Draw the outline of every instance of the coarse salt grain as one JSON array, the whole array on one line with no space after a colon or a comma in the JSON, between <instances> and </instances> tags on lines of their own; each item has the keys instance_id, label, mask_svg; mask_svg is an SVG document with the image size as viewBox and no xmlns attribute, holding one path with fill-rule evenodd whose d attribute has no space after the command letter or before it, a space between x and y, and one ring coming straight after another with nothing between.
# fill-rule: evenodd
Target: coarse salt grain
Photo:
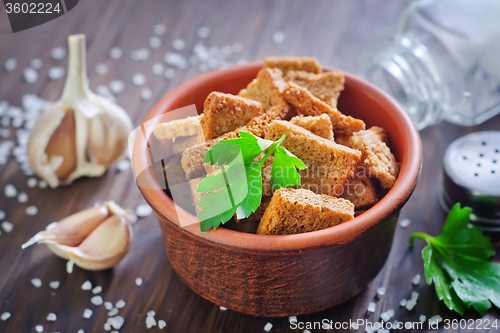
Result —
<instances>
[{"instance_id":1,"label":"coarse salt grain","mask_svg":"<svg viewBox=\"0 0 500 333\"><path fill-rule=\"evenodd\" d=\"M137 73L133 75L132 79L132 83L136 86L140 86L144 85L146 81L146 77L144 74L140 73Z\"/></svg>"},{"instance_id":2,"label":"coarse salt grain","mask_svg":"<svg viewBox=\"0 0 500 333\"><path fill-rule=\"evenodd\" d=\"M48 75L50 79L54 81L63 78L65 75L65 70L63 67L55 66L56 67L51 67L48 72Z\"/></svg>"},{"instance_id":3,"label":"coarse salt grain","mask_svg":"<svg viewBox=\"0 0 500 333\"><path fill-rule=\"evenodd\" d=\"M91 317L93 313L94 312L90 309L86 308L83 313L83 318L87 319L91 318Z\"/></svg>"},{"instance_id":4,"label":"coarse salt grain","mask_svg":"<svg viewBox=\"0 0 500 333\"><path fill-rule=\"evenodd\" d=\"M5 231L3 232L9 233L13 230L14 226L13 224L7 221L3 221L1 224L1 228Z\"/></svg>"},{"instance_id":5,"label":"coarse salt grain","mask_svg":"<svg viewBox=\"0 0 500 333\"><path fill-rule=\"evenodd\" d=\"M84 333L86 332L82 329L79 329L77 333Z\"/></svg>"},{"instance_id":6,"label":"coarse salt grain","mask_svg":"<svg viewBox=\"0 0 500 333\"><path fill-rule=\"evenodd\" d=\"M143 283L143 279L139 277L140 278L136 278L135 280L135 284L138 286L141 286Z\"/></svg>"},{"instance_id":7,"label":"coarse salt grain","mask_svg":"<svg viewBox=\"0 0 500 333\"><path fill-rule=\"evenodd\" d=\"M124 89L125 88L125 84L123 81L119 80L114 80L110 82L109 87L112 93L117 94L121 93Z\"/></svg>"},{"instance_id":8,"label":"coarse salt grain","mask_svg":"<svg viewBox=\"0 0 500 333\"><path fill-rule=\"evenodd\" d=\"M121 48L117 47L113 47L110 51L110 53L109 54L112 59L117 60L121 58L123 54L123 52Z\"/></svg>"},{"instance_id":9,"label":"coarse salt grain","mask_svg":"<svg viewBox=\"0 0 500 333\"><path fill-rule=\"evenodd\" d=\"M123 309L121 308L125 307L126 303L124 300L120 300L116 302L115 307L119 309Z\"/></svg>"},{"instance_id":10,"label":"coarse salt grain","mask_svg":"<svg viewBox=\"0 0 500 333\"><path fill-rule=\"evenodd\" d=\"M17 60L13 58L9 58L5 61L4 66L5 70L9 72L14 71L17 67Z\"/></svg>"},{"instance_id":11,"label":"coarse salt grain","mask_svg":"<svg viewBox=\"0 0 500 333\"><path fill-rule=\"evenodd\" d=\"M32 205L33 206L28 206L25 210L26 215L30 216L34 216L38 213L38 209L37 207Z\"/></svg>"},{"instance_id":12,"label":"coarse salt grain","mask_svg":"<svg viewBox=\"0 0 500 333\"><path fill-rule=\"evenodd\" d=\"M39 58L35 58L31 60L30 65L33 69L38 70L43 66L43 61Z\"/></svg>"},{"instance_id":13,"label":"coarse salt grain","mask_svg":"<svg viewBox=\"0 0 500 333\"><path fill-rule=\"evenodd\" d=\"M96 65L95 69L96 73L100 75L104 75L108 74L109 70L108 66L102 63L100 63Z\"/></svg>"},{"instance_id":14,"label":"coarse salt grain","mask_svg":"<svg viewBox=\"0 0 500 333\"><path fill-rule=\"evenodd\" d=\"M149 310L151 311L147 312L147 316L153 316L154 317L156 313L155 312L154 310Z\"/></svg>"},{"instance_id":15,"label":"coarse salt grain","mask_svg":"<svg viewBox=\"0 0 500 333\"><path fill-rule=\"evenodd\" d=\"M399 304L401 307L405 307L407 303L407 300L406 299L402 299Z\"/></svg>"},{"instance_id":16,"label":"coarse salt grain","mask_svg":"<svg viewBox=\"0 0 500 333\"><path fill-rule=\"evenodd\" d=\"M16 196L17 196L18 193L16 188L11 184L7 184L4 188L4 193L7 198L12 198Z\"/></svg>"},{"instance_id":17,"label":"coarse salt grain","mask_svg":"<svg viewBox=\"0 0 500 333\"><path fill-rule=\"evenodd\" d=\"M437 324L435 323L440 324L438 323L442 322L443 318L438 314L438 315L433 316L430 318L429 319L429 323L432 324Z\"/></svg>"},{"instance_id":18,"label":"coarse salt grain","mask_svg":"<svg viewBox=\"0 0 500 333\"><path fill-rule=\"evenodd\" d=\"M268 332L272 329L273 325L272 323L268 322L264 327L264 331Z\"/></svg>"},{"instance_id":19,"label":"coarse salt grain","mask_svg":"<svg viewBox=\"0 0 500 333\"><path fill-rule=\"evenodd\" d=\"M103 300L101 296L96 296L92 297L90 301L91 301L91 303L97 306L99 306L103 304Z\"/></svg>"},{"instance_id":20,"label":"coarse salt grain","mask_svg":"<svg viewBox=\"0 0 500 333\"><path fill-rule=\"evenodd\" d=\"M411 224L411 220L407 218L405 218L401 220L399 224L401 228L405 228L409 226Z\"/></svg>"},{"instance_id":21,"label":"coarse salt grain","mask_svg":"<svg viewBox=\"0 0 500 333\"><path fill-rule=\"evenodd\" d=\"M102 287L100 286L96 286L96 287L92 289L92 293L94 294L98 294L102 291Z\"/></svg>"},{"instance_id":22,"label":"coarse salt grain","mask_svg":"<svg viewBox=\"0 0 500 333\"><path fill-rule=\"evenodd\" d=\"M414 310L412 309L416 306L417 300L412 298L413 299L407 300L407 301L405 306L408 311Z\"/></svg>"},{"instance_id":23,"label":"coarse salt grain","mask_svg":"<svg viewBox=\"0 0 500 333\"><path fill-rule=\"evenodd\" d=\"M222 306L221 306L218 308L222 311L226 311L228 309L226 307Z\"/></svg>"},{"instance_id":24,"label":"coarse salt grain","mask_svg":"<svg viewBox=\"0 0 500 333\"><path fill-rule=\"evenodd\" d=\"M104 305L107 310L111 310L113 308L113 304L111 302L107 301L104 303Z\"/></svg>"},{"instance_id":25,"label":"coarse salt grain","mask_svg":"<svg viewBox=\"0 0 500 333\"><path fill-rule=\"evenodd\" d=\"M84 290L90 290L92 289L92 285L90 281L86 280L88 281L86 281L81 285L81 289Z\"/></svg>"},{"instance_id":26,"label":"coarse salt grain","mask_svg":"<svg viewBox=\"0 0 500 333\"><path fill-rule=\"evenodd\" d=\"M17 198L20 203L24 203L28 201L28 197L27 193L23 192L19 193L19 194Z\"/></svg>"},{"instance_id":27,"label":"coarse salt grain","mask_svg":"<svg viewBox=\"0 0 500 333\"><path fill-rule=\"evenodd\" d=\"M206 38L210 36L211 30L207 27L201 27L197 29L197 36L200 38Z\"/></svg>"},{"instance_id":28,"label":"coarse salt grain","mask_svg":"<svg viewBox=\"0 0 500 333\"><path fill-rule=\"evenodd\" d=\"M135 211L137 216L140 217L146 217L152 214L153 211L151 207L147 204L141 204L137 206Z\"/></svg>"},{"instance_id":29,"label":"coarse salt grain","mask_svg":"<svg viewBox=\"0 0 500 333\"><path fill-rule=\"evenodd\" d=\"M152 316L147 316L146 321L146 327L149 329L157 325L156 319Z\"/></svg>"},{"instance_id":30,"label":"coarse salt grain","mask_svg":"<svg viewBox=\"0 0 500 333\"><path fill-rule=\"evenodd\" d=\"M115 308L113 308L108 312L108 316L112 317L113 316L117 315L119 311L119 309L114 307Z\"/></svg>"},{"instance_id":31,"label":"coarse salt grain","mask_svg":"<svg viewBox=\"0 0 500 333\"><path fill-rule=\"evenodd\" d=\"M32 177L27 180L27 185L29 188L33 188L36 187L36 186L38 182L36 178Z\"/></svg>"},{"instance_id":32,"label":"coarse salt grain","mask_svg":"<svg viewBox=\"0 0 500 333\"><path fill-rule=\"evenodd\" d=\"M0 317L1 320L4 321L8 320L11 316L11 313L7 312L4 312Z\"/></svg>"},{"instance_id":33,"label":"coarse salt grain","mask_svg":"<svg viewBox=\"0 0 500 333\"><path fill-rule=\"evenodd\" d=\"M422 324L423 323L426 321L426 316L423 314L419 316L419 320Z\"/></svg>"},{"instance_id":34,"label":"coarse salt grain","mask_svg":"<svg viewBox=\"0 0 500 333\"><path fill-rule=\"evenodd\" d=\"M276 31L273 35L272 37L272 41L276 44L280 44L284 42L285 38L285 34L284 33L280 31Z\"/></svg>"},{"instance_id":35,"label":"coarse salt grain","mask_svg":"<svg viewBox=\"0 0 500 333\"><path fill-rule=\"evenodd\" d=\"M110 323L112 327L119 330L123 326L124 322L124 318L120 316L116 316L111 318L111 322Z\"/></svg>"},{"instance_id":36,"label":"coarse salt grain","mask_svg":"<svg viewBox=\"0 0 500 333\"><path fill-rule=\"evenodd\" d=\"M164 76L165 78L170 80L174 78L176 74L176 71L175 70L171 68L167 68L164 73Z\"/></svg>"},{"instance_id":37,"label":"coarse salt grain","mask_svg":"<svg viewBox=\"0 0 500 333\"><path fill-rule=\"evenodd\" d=\"M163 35L167 30L167 29L166 25L159 23L161 24L156 24L153 28L153 33L156 35Z\"/></svg>"},{"instance_id":38,"label":"coarse salt grain","mask_svg":"<svg viewBox=\"0 0 500 333\"><path fill-rule=\"evenodd\" d=\"M66 51L65 47L56 47L52 49L50 53L52 59L57 60L63 60L66 55Z\"/></svg>"},{"instance_id":39,"label":"coarse salt grain","mask_svg":"<svg viewBox=\"0 0 500 333\"><path fill-rule=\"evenodd\" d=\"M48 187L48 183L44 180L40 180L38 183L38 187L41 189L44 189Z\"/></svg>"},{"instance_id":40,"label":"coarse salt grain","mask_svg":"<svg viewBox=\"0 0 500 333\"><path fill-rule=\"evenodd\" d=\"M68 262L66 264L66 270L68 274L71 274L73 271L74 265L74 261L70 260L68 260Z\"/></svg>"},{"instance_id":41,"label":"coarse salt grain","mask_svg":"<svg viewBox=\"0 0 500 333\"><path fill-rule=\"evenodd\" d=\"M313 333L311 331L306 329L306 330L303 331L303 333ZM354 323L352 324L356 324L356 325L358 324ZM356 329L357 331L357 328Z\"/></svg>"},{"instance_id":42,"label":"coarse salt grain","mask_svg":"<svg viewBox=\"0 0 500 333\"><path fill-rule=\"evenodd\" d=\"M152 67L152 72L156 75L161 75L164 71L164 65L161 63L154 63Z\"/></svg>"},{"instance_id":43,"label":"coarse salt grain","mask_svg":"<svg viewBox=\"0 0 500 333\"><path fill-rule=\"evenodd\" d=\"M374 302L369 302L367 306L367 311L373 313L375 312L376 308L376 303Z\"/></svg>"},{"instance_id":44,"label":"coarse salt grain","mask_svg":"<svg viewBox=\"0 0 500 333\"><path fill-rule=\"evenodd\" d=\"M37 288L40 288L42 286L42 282L41 279L37 278L33 278L31 281L32 285Z\"/></svg>"},{"instance_id":45,"label":"coarse salt grain","mask_svg":"<svg viewBox=\"0 0 500 333\"><path fill-rule=\"evenodd\" d=\"M182 39L177 38L179 39L174 39L172 43L172 46L175 50L180 51L184 49L186 45L185 41Z\"/></svg>"},{"instance_id":46,"label":"coarse salt grain","mask_svg":"<svg viewBox=\"0 0 500 333\"><path fill-rule=\"evenodd\" d=\"M37 82L39 77L38 72L34 69L30 67L28 67L24 69L23 74L24 79L27 83L32 84L36 83Z\"/></svg>"},{"instance_id":47,"label":"coarse salt grain","mask_svg":"<svg viewBox=\"0 0 500 333\"><path fill-rule=\"evenodd\" d=\"M150 51L146 48L142 48L132 52L130 56L132 61L143 61L149 59L150 55Z\"/></svg>"},{"instance_id":48,"label":"coarse salt grain","mask_svg":"<svg viewBox=\"0 0 500 333\"><path fill-rule=\"evenodd\" d=\"M420 284L421 280L421 276L420 274L416 274L412 280L412 284L416 286Z\"/></svg>"},{"instance_id":49,"label":"coarse salt grain","mask_svg":"<svg viewBox=\"0 0 500 333\"><path fill-rule=\"evenodd\" d=\"M160 38L156 36L151 36L149 40L149 44L152 49L157 49L161 47L162 43Z\"/></svg>"},{"instance_id":50,"label":"coarse salt grain","mask_svg":"<svg viewBox=\"0 0 500 333\"><path fill-rule=\"evenodd\" d=\"M419 296L419 293L415 291L413 291L411 295L411 299L413 299L418 300Z\"/></svg>"},{"instance_id":51,"label":"coarse salt grain","mask_svg":"<svg viewBox=\"0 0 500 333\"><path fill-rule=\"evenodd\" d=\"M60 285L60 282L58 281L53 281L49 282L49 287L53 289L58 289Z\"/></svg>"},{"instance_id":52,"label":"coarse salt grain","mask_svg":"<svg viewBox=\"0 0 500 333\"><path fill-rule=\"evenodd\" d=\"M167 324L164 320L159 320L158 323L158 328L161 329L165 328Z\"/></svg>"},{"instance_id":53,"label":"coarse salt grain","mask_svg":"<svg viewBox=\"0 0 500 333\"><path fill-rule=\"evenodd\" d=\"M49 321L56 321L57 319L57 318L56 314L52 313L49 313L46 318Z\"/></svg>"},{"instance_id":54,"label":"coarse salt grain","mask_svg":"<svg viewBox=\"0 0 500 333\"><path fill-rule=\"evenodd\" d=\"M105 323L104 325L104 329L107 331L110 331L111 329L111 325L109 323Z\"/></svg>"},{"instance_id":55,"label":"coarse salt grain","mask_svg":"<svg viewBox=\"0 0 500 333\"><path fill-rule=\"evenodd\" d=\"M44 331L44 327L41 325L37 325L36 324L35 329L38 333L40 333Z\"/></svg>"},{"instance_id":56,"label":"coarse salt grain","mask_svg":"<svg viewBox=\"0 0 500 333\"><path fill-rule=\"evenodd\" d=\"M5 218L6 214L3 210L0 210L0 220L3 220Z\"/></svg>"},{"instance_id":57,"label":"coarse salt grain","mask_svg":"<svg viewBox=\"0 0 500 333\"><path fill-rule=\"evenodd\" d=\"M386 292L386 288L382 287L378 287L380 288L377 288L376 292L378 296L384 296Z\"/></svg>"},{"instance_id":58,"label":"coarse salt grain","mask_svg":"<svg viewBox=\"0 0 500 333\"><path fill-rule=\"evenodd\" d=\"M148 88L146 88L142 90L140 95L142 100L146 101L150 99L152 99L151 98L153 94L152 90Z\"/></svg>"},{"instance_id":59,"label":"coarse salt grain","mask_svg":"<svg viewBox=\"0 0 500 333\"><path fill-rule=\"evenodd\" d=\"M290 323L297 322L297 317L295 316L289 316L289 321Z\"/></svg>"}]
</instances>

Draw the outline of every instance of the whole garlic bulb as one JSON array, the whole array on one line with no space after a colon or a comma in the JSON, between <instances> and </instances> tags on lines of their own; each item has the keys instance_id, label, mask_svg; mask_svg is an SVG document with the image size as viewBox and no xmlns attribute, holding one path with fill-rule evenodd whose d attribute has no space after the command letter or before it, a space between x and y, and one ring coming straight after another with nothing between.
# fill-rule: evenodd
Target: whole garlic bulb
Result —
<instances>
[{"instance_id":1,"label":"whole garlic bulb","mask_svg":"<svg viewBox=\"0 0 500 333\"><path fill-rule=\"evenodd\" d=\"M45 243L52 252L62 258L69 260L71 269L73 264L87 270L101 270L110 268L120 261L128 251L133 235L131 224L136 222L137 218L134 212L128 209L124 209L112 201L108 201L74 214L54 224L50 224L46 230L39 232L22 245L23 249L35 244Z\"/></svg>"},{"instance_id":2,"label":"whole garlic bulb","mask_svg":"<svg viewBox=\"0 0 500 333\"><path fill-rule=\"evenodd\" d=\"M133 129L131 120L127 113L119 106L98 95L94 94L89 88L86 69L86 58L85 35L70 35L68 39L69 49L69 56L68 73L62 96L55 104L43 112L37 121L31 133L28 145L28 154L30 162L37 175L46 180L49 185L54 188L60 185L70 185L73 180L83 176L98 177L102 175L111 163L125 154L127 145L128 135Z\"/></svg>"}]
</instances>

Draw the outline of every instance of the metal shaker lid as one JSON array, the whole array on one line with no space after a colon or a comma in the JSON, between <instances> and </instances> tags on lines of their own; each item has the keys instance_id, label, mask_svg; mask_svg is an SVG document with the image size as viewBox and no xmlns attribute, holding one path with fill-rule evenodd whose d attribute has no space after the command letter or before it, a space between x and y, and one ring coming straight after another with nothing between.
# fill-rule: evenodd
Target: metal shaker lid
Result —
<instances>
[{"instance_id":1,"label":"metal shaker lid","mask_svg":"<svg viewBox=\"0 0 500 333\"><path fill-rule=\"evenodd\" d=\"M445 153L443 160L444 181L440 201L442 207L448 212L455 203L460 202L462 207L472 207L471 222L487 230L495 230L500 231L500 132L494 131L485 131L472 133L459 138L451 143Z\"/></svg>"}]
</instances>

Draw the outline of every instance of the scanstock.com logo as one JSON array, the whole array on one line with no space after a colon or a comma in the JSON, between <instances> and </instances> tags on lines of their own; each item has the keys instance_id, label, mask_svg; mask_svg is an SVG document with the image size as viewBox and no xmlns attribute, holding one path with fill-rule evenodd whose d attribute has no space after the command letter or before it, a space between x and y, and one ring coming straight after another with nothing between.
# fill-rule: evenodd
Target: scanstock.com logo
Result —
<instances>
[{"instance_id":1,"label":"scanstock.com logo","mask_svg":"<svg viewBox=\"0 0 500 333\"><path fill-rule=\"evenodd\" d=\"M5 8L13 33L19 32L25 30L35 27L55 19L63 15L71 10L78 4L79 0L3 0Z\"/></svg>"}]
</instances>

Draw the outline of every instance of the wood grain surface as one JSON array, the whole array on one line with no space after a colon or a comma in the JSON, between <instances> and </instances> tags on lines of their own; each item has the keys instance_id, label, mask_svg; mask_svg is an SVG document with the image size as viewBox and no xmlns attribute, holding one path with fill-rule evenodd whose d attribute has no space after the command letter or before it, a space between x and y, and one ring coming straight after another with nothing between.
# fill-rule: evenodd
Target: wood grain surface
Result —
<instances>
[{"instance_id":1,"label":"wood grain surface","mask_svg":"<svg viewBox=\"0 0 500 333\"><path fill-rule=\"evenodd\" d=\"M305 55L317 57L322 64L356 73L361 58L394 32L399 17L407 1L200 1L112 1L82 0L72 11L51 22L24 32L12 34L2 5L0 9L0 65L9 57L18 59L18 68L10 73L0 68L0 100L7 100L12 105L20 105L23 94L33 93L45 99L56 100L60 95L64 80L50 81L47 76L48 68L58 65L65 67L67 60L55 61L49 55L51 48L66 45L67 34L83 33L87 35L89 77L92 90L117 78L126 82L125 91L118 95L118 103L124 107L137 127L157 100L182 83L199 75L200 71L195 67L178 71L172 80L152 74L152 63L161 62L165 52L173 50L171 43L176 38L185 39L187 48L180 53L188 56L196 42L215 48L242 42L242 52L227 59L232 62L261 60L270 55ZM131 170L119 172L113 165L102 178L94 179L80 179L69 187L54 189L27 188L27 179L14 159L10 158L8 164L0 166L0 209L6 212L6 220L14 224L14 231L0 235L0 314L8 310L13 316L6 321L0 321L0 332L35 332L35 325L44 325L44 332L101 332L108 317L104 306L94 306L89 302L93 294L79 288L86 279L103 288L101 294L105 301L115 302L123 298L127 305L118 313L126 319L120 332L146 332L146 313L151 310L156 311L156 318L168 322L164 332L263 332L267 322L274 324L271 332L303 332L291 328L288 318L262 318L221 310L186 287L173 271L167 259L157 218L153 215L141 219L134 227L135 238L129 254L113 269L101 272L89 272L76 268L72 274L66 273L64 260L54 256L45 246L40 245L21 251L21 244L49 223L90 206L96 201L111 199L126 207L133 208L144 202L136 186ZM397 321L417 321L422 313L428 317L438 314L447 319L460 319L437 300L433 286L428 286L422 281L418 287L412 287L411 280L415 274L424 274L420 252L424 244L419 240L413 249L407 246L411 232L422 231L436 236L440 231L445 217L437 202L437 192L441 182L441 161L445 148L457 137L477 130L499 130L500 116L479 126L466 128L444 123L421 131L424 153L423 171L415 192L401 213L400 218L409 218L412 224L405 229L397 227L391 251L383 269L366 290L345 303L319 313L298 317L299 322L320 322L325 319L341 322L362 318L375 322L386 309L394 309ZM163 45L152 52L149 60L136 62L130 61L130 52L147 46L156 23L166 23L167 33L161 37ZM36 56L43 60L39 82L27 85L22 78L22 71ZM7 199L3 193L4 186L10 183L28 194L29 202L21 204L15 198ZM408 298L413 290L421 293L415 310L408 311L398 306L401 298ZM140 71L148 77L144 87L134 87L130 79ZM113 46L120 46L124 52L122 59L114 61L107 55ZM495 332L499 330L463 329L445 330L442 324L437 332ZM211 35L204 40L196 36L196 30L202 26L210 27ZM275 31L282 31L286 37L282 44L273 44L272 37ZM147 101L140 100L140 92L145 87L152 89L153 97ZM99 62L110 67L107 75L98 75L94 69ZM492 309L484 318L500 321L500 310ZM39 208L36 216L27 216L24 211L31 204ZM376 301L376 313L367 314L366 310L369 301ZM376 289L382 286L387 289L385 296L376 298ZM39 277L44 284L37 289L29 281ZM478 319L479 315L470 309L463 318ZM89 320L82 317L85 308L95 311ZM49 282L58 280L61 284L57 290L50 289ZM50 312L57 314L57 320L52 322L45 319ZM145 282L139 288L133 281L140 276ZM11 128L12 140L16 129ZM155 326L150 332L160 331Z\"/></svg>"}]
</instances>

